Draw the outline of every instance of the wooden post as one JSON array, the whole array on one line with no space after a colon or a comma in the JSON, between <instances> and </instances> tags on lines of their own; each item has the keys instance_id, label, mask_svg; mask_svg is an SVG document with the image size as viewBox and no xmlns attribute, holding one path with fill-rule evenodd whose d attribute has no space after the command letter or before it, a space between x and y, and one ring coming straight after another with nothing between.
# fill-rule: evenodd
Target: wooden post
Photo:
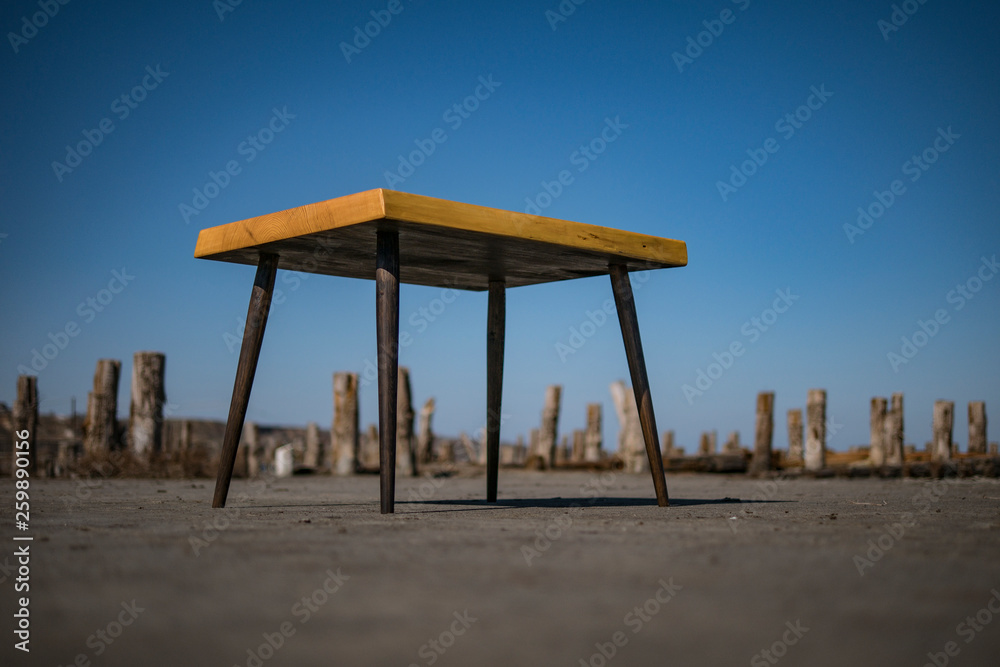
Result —
<instances>
[{"instance_id":1,"label":"wooden post","mask_svg":"<svg viewBox=\"0 0 1000 667\"><path fill-rule=\"evenodd\" d=\"M950 401L938 400L934 402L933 421L934 446L932 452L932 460L942 462L951 460L953 453L953 435L954 403Z\"/></svg>"},{"instance_id":2,"label":"wooden post","mask_svg":"<svg viewBox=\"0 0 1000 667\"><path fill-rule=\"evenodd\" d=\"M587 405L587 420L585 436L585 454L584 459L588 462L597 462L601 460L602 456L602 403L592 403Z\"/></svg>"},{"instance_id":3,"label":"wooden post","mask_svg":"<svg viewBox=\"0 0 1000 667\"><path fill-rule=\"evenodd\" d=\"M801 465L803 462L803 434L802 409L789 409L787 415L788 442L789 442L788 459L788 463Z\"/></svg>"},{"instance_id":4,"label":"wooden post","mask_svg":"<svg viewBox=\"0 0 1000 667\"><path fill-rule=\"evenodd\" d=\"M659 506L667 506L669 502L653 408L637 318L634 299L627 267L620 264L612 264L609 268L613 292L632 382L637 409L649 465Z\"/></svg>"},{"instance_id":5,"label":"wooden post","mask_svg":"<svg viewBox=\"0 0 1000 667\"><path fill-rule=\"evenodd\" d=\"M807 398L807 434L805 454L805 469L812 471L819 471L825 467L826 429L826 391L821 389L810 389Z\"/></svg>"},{"instance_id":6,"label":"wooden post","mask_svg":"<svg viewBox=\"0 0 1000 667\"><path fill-rule=\"evenodd\" d=\"M505 340L505 322L506 302L504 281L491 279L488 286L487 343L487 413L485 442L487 457L487 502L495 502L497 498L501 421L502 392Z\"/></svg>"},{"instance_id":7,"label":"wooden post","mask_svg":"<svg viewBox=\"0 0 1000 667\"><path fill-rule=\"evenodd\" d=\"M439 442L435 452L435 460L441 463L455 463L454 443L450 438Z\"/></svg>"},{"instance_id":8,"label":"wooden post","mask_svg":"<svg viewBox=\"0 0 1000 667\"><path fill-rule=\"evenodd\" d=\"M572 444L570 460L573 464L585 462L585 431L581 429L574 429L572 432Z\"/></svg>"},{"instance_id":9,"label":"wooden post","mask_svg":"<svg viewBox=\"0 0 1000 667\"><path fill-rule=\"evenodd\" d=\"M398 356L399 306L399 244L398 231L377 231L376 273L376 300L379 418L380 482L380 509L383 514L394 512L394 493L396 462Z\"/></svg>"},{"instance_id":10,"label":"wooden post","mask_svg":"<svg viewBox=\"0 0 1000 667\"><path fill-rule=\"evenodd\" d=\"M738 431L732 431L728 437L723 447L722 452L724 454L735 455L741 453L740 435ZM772 429L773 427L773 419L772 421Z\"/></svg>"},{"instance_id":11,"label":"wooden post","mask_svg":"<svg viewBox=\"0 0 1000 667\"><path fill-rule=\"evenodd\" d=\"M560 407L561 385L550 385L546 390L544 407L542 412L539 432L538 447L536 454L542 457L546 468L550 468L554 466L558 434L557 430Z\"/></svg>"},{"instance_id":12,"label":"wooden post","mask_svg":"<svg viewBox=\"0 0 1000 667\"><path fill-rule=\"evenodd\" d=\"M670 457L675 456L675 434L673 430L666 430L663 435L662 452L663 457Z\"/></svg>"},{"instance_id":13,"label":"wooden post","mask_svg":"<svg viewBox=\"0 0 1000 667\"><path fill-rule=\"evenodd\" d=\"M257 477L260 472L259 428L255 422L250 421L245 423L243 430L246 475L248 479Z\"/></svg>"},{"instance_id":14,"label":"wooden post","mask_svg":"<svg viewBox=\"0 0 1000 667\"><path fill-rule=\"evenodd\" d=\"M618 456L622 459L625 471L640 473L648 469L647 459L643 442L640 422L633 392L629 392L624 382L619 380L610 384L610 391L619 421L618 445Z\"/></svg>"},{"instance_id":15,"label":"wooden post","mask_svg":"<svg viewBox=\"0 0 1000 667\"><path fill-rule=\"evenodd\" d=\"M359 463L359 438L358 373L337 372L333 374L334 414L331 432L331 444L327 466L334 475L343 476L355 473Z\"/></svg>"},{"instance_id":16,"label":"wooden post","mask_svg":"<svg viewBox=\"0 0 1000 667\"><path fill-rule=\"evenodd\" d=\"M367 470L380 469L380 461L379 432L378 427L374 424L369 424L368 429L361 439L358 462L359 466Z\"/></svg>"},{"instance_id":17,"label":"wooden post","mask_svg":"<svg viewBox=\"0 0 1000 667\"><path fill-rule=\"evenodd\" d=\"M148 460L151 456L163 452L163 406L165 402L164 382L165 368L165 355L158 352L136 352L133 359L129 427L129 445L132 452L140 459Z\"/></svg>"},{"instance_id":18,"label":"wooden post","mask_svg":"<svg viewBox=\"0 0 1000 667\"><path fill-rule=\"evenodd\" d=\"M985 407L985 402L979 401L973 401L968 404L968 426L969 430L968 443L968 454L986 455L987 451L987 421Z\"/></svg>"},{"instance_id":19,"label":"wooden post","mask_svg":"<svg viewBox=\"0 0 1000 667\"><path fill-rule=\"evenodd\" d=\"M13 428L12 439L14 443L28 442L28 469L30 474L36 474L38 457L37 446L39 441L38 436L38 414L39 410L38 399L37 376L21 375L17 378L16 398L13 408ZM11 471L12 476L17 468L18 451L24 451L15 445L12 450ZM19 433L27 436L20 438Z\"/></svg>"},{"instance_id":20,"label":"wooden post","mask_svg":"<svg viewBox=\"0 0 1000 667\"><path fill-rule=\"evenodd\" d=\"M117 360L107 359L99 359L97 364L93 381L93 391L88 394L87 414L85 419L84 452L90 456L105 456L113 450L118 449L117 399L119 384L121 363Z\"/></svg>"},{"instance_id":21,"label":"wooden post","mask_svg":"<svg viewBox=\"0 0 1000 667\"><path fill-rule=\"evenodd\" d=\"M316 422L311 421L307 423L305 438L305 448L303 458L303 467L309 469L316 470L320 467L321 457L321 443L319 429Z\"/></svg>"},{"instance_id":22,"label":"wooden post","mask_svg":"<svg viewBox=\"0 0 1000 667\"><path fill-rule=\"evenodd\" d=\"M236 376L217 477L213 506L217 508L224 507L231 479L240 437L244 422L269 310L278 262L278 255L262 253L259 260L251 295Z\"/></svg>"},{"instance_id":23,"label":"wooden post","mask_svg":"<svg viewBox=\"0 0 1000 667\"><path fill-rule=\"evenodd\" d=\"M886 462L886 447L885 438L887 403L887 399L880 397L873 397L870 404L870 437L869 460L874 467L882 467Z\"/></svg>"},{"instance_id":24,"label":"wooden post","mask_svg":"<svg viewBox=\"0 0 1000 667\"><path fill-rule=\"evenodd\" d=\"M756 408L756 420L754 452L750 470L757 472L771 470L771 458L773 434L773 416L774 392L760 392L757 397Z\"/></svg>"},{"instance_id":25,"label":"wooden post","mask_svg":"<svg viewBox=\"0 0 1000 667\"><path fill-rule=\"evenodd\" d=\"M433 452L434 436L432 426L432 422L435 405L435 401L433 397L426 401L420 412L419 419L419 431L417 448L418 462L425 464L433 461Z\"/></svg>"},{"instance_id":26,"label":"wooden post","mask_svg":"<svg viewBox=\"0 0 1000 667\"><path fill-rule=\"evenodd\" d=\"M700 436L698 454L700 456L707 456L712 454L713 452L708 432L702 432Z\"/></svg>"},{"instance_id":27,"label":"wooden post","mask_svg":"<svg viewBox=\"0 0 1000 667\"><path fill-rule=\"evenodd\" d=\"M417 476L418 472L414 439L414 412L412 406L410 377L408 367L398 367L397 394L396 471L402 475Z\"/></svg>"},{"instance_id":28,"label":"wooden post","mask_svg":"<svg viewBox=\"0 0 1000 667\"><path fill-rule=\"evenodd\" d=\"M891 401L886 420L886 434L884 442L886 450L885 464L895 466L903 465L904 460L904 420L903 393L892 393Z\"/></svg>"}]
</instances>

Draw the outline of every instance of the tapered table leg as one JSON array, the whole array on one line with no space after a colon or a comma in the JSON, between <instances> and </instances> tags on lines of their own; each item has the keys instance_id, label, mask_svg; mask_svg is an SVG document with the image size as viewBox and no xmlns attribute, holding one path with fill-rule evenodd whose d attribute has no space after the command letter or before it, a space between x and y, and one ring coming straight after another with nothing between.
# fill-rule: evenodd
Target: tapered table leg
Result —
<instances>
[{"instance_id":1,"label":"tapered table leg","mask_svg":"<svg viewBox=\"0 0 1000 667\"><path fill-rule=\"evenodd\" d=\"M380 230L377 234L376 287L377 351L379 415L380 487L381 513L394 513L394 493L396 454L399 305L399 245L398 232Z\"/></svg>"},{"instance_id":2,"label":"tapered table leg","mask_svg":"<svg viewBox=\"0 0 1000 667\"><path fill-rule=\"evenodd\" d=\"M646 450L659 506L668 506L669 502L653 409L631 285L626 266L613 264L610 268L610 275L637 407Z\"/></svg>"},{"instance_id":3,"label":"tapered table leg","mask_svg":"<svg viewBox=\"0 0 1000 667\"><path fill-rule=\"evenodd\" d=\"M262 253L259 260L249 304L230 409L225 432L212 507L220 508L225 506L253 382L271 302L279 256L274 254Z\"/></svg>"},{"instance_id":4,"label":"tapered table leg","mask_svg":"<svg viewBox=\"0 0 1000 667\"><path fill-rule=\"evenodd\" d=\"M498 482L502 392L505 336L505 282L498 280L490 280L489 285L487 335L487 423L486 430L487 476L487 502L496 502Z\"/></svg>"}]
</instances>

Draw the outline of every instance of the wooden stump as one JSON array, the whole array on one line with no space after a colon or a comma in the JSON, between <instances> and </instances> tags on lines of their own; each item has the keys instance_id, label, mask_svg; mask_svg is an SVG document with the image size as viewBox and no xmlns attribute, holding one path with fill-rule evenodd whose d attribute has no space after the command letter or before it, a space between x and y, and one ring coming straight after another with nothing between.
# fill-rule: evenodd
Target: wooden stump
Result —
<instances>
[{"instance_id":1,"label":"wooden stump","mask_svg":"<svg viewBox=\"0 0 1000 667\"><path fill-rule=\"evenodd\" d=\"M587 405L587 421L585 435L585 453L584 458L586 462L597 462L601 460L602 456L602 403L592 403Z\"/></svg>"},{"instance_id":2,"label":"wooden stump","mask_svg":"<svg viewBox=\"0 0 1000 667\"><path fill-rule=\"evenodd\" d=\"M13 441L16 443L12 451L11 472L17 469L17 452L25 450L18 448L17 443L28 442L28 464L27 468L30 474L35 474L37 470L38 454L37 450L38 438L38 392L36 376L22 375L17 378L16 398L13 408Z\"/></svg>"},{"instance_id":3,"label":"wooden stump","mask_svg":"<svg viewBox=\"0 0 1000 667\"><path fill-rule=\"evenodd\" d=\"M117 399L121 364L119 360L102 359L97 362L93 383L93 391L88 394L88 401L84 432L84 452L90 456L105 456L112 451L118 449L119 439L117 416Z\"/></svg>"},{"instance_id":4,"label":"wooden stump","mask_svg":"<svg viewBox=\"0 0 1000 667\"><path fill-rule=\"evenodd\" d=\"M662 451L664 457L668 457L675 456L675 434L673 430L666 430L663 435Z\"/></svg>"},{"instance_id":5,"label":"wooden stump","mask_svg":"<svg viewBox=\"0 0 1000 667\"><path fill-rule=\"evenodd\" d=\"M951 460L954 453L953 438L954 403L950 401L940 400L934 402L933 417L933 441L932 460L942 462Z\"/></svg>"},{"instance_id":6,"label":"wooden stump","mask_svg":"<svg viewBox=\"0 0 1000 667\"><path fill-rule=\"evenodd\" d=\"M317 423L311 421L307 423L305 438L305 447L302 464L304 468L315 470L319 468L322 460L321 453L321 441L319 429Z\"/></svg>"},{"instance_id":7,"label":"wooden stump","mask_svg":"<svg viewBox=\"0 0 1000 667\"><path fill-rule=\"evenodd\" d=\"M886 417L886 428L884 440L886 465L898 466L903 464L904 458L904 420L903 393L894 393L891 397L888 411Z\"/></svg>"},{"instance_id":8,"label":"wooden stump","mask_svg":"<svg viewBox=\"0 0 1000 667\"><path fill-rule=\"evenodd\" d=\"M987 420L986 416L985 403L981 401L973 401L968 404L968 426L969 430L968 443L968 454L986 455L987 451Z\"/></svg>"},{"instance_id":9,"label":"wooden stump","mask_svg":"<svg viewBox=\"0 0 1000 667\"><path fill-rule=\"evenodd\" d=\"M359 460L359 438L358 373L339 372L333 374L334 408L334 415L331 432L331 447L328 453L328 461L327 466L333 474L340 476L350 475L356 472Z\"/></svg>"},{"instance_id":10,"label":"wooden stump","mask_svg":"<svg viewBox=\"0 0 1000 667\"><path fill-rule=\"evenodd\" d=\"M647 457L637 407L635 402L634 393L627 388L624 382L619 380L611 384L610 390L619 421L618 454L622 460L625 472L645 472L649 470Z\"/></svg>"},{"instance_id":11,"label":"wooden stump","mask_svg":"<svg viewBox=\"0 0 1000 667\"><path fill-rule=\"evenodd\" d=\"M788 461L790 464L801 465L804 459L803 454L803 432L802 409L790 409L787 413L787 418L788 440L789 445L788 454Z\"/></svg>"},{"instance_id":12,"label":"wooden stump","mask_svg":"<svg viewBox=\"0 0 1000 667\"><path fill-rule=\"evenodd\" d=\"M414 412L412 406L410 377L408 367L398 367L396 415L396 469L399 474L414 476L418 474L416 451L414 444Z\"/></svg>"},{"instance_id":13,"label":"wooden stump","mask_svg":"<svg viewBox=\"0 0 1000 667\"><path fill-rule=\"evenodd\" d=\"M367 431L361 439L359 450L359 456L358 461L360 467L366 470L379 470L381 465L380 458L380 448L378 427L374 424L369 424Z\"/></svg>"},{"instance_id":14,"label":"wooden stump","mask_svg":"<svg viewBox=\"0 0 1000 667\"><path fill-rule=\"evenodd\" d=\"M771 458L773 434L773 416L774 392L760 392L757 397L756 408L756 421L754 451L751 467L751 472L759 472L771 470Z\"/></svg>"},{"instance_id":15,"label":"wooden stump","mask_svg":"<svg viewBox=\"0 0 1000 667\"><path fill-rule=\"evenodd\" d=\"M256 478L260 472L259 430L257 424L252 422L246 422L243 431L243 441L242 450L244 453L244 465L247 479Z\"/></svg>"},{"instance_id":16,"label":"wooden stump","mask_svg":"<svg viewBox=\"0 0 1000 667\"><path fill-rule=\"evenodd\" d=\"M812 389L808 391L807 404L807 435L805 453L805 469L812 471L818 471L824 469L826 462L826 391L821 389Z\"/></svg>"},{"instance_id":17,"label":"wooden stump","mask_svg":"<svg viewBox=\"0 0 1000 667\"><path fill-rule=\"evenodd\" d=\"M572 433L572 447L570 460L574 463L581 463L585 461L585 431L581 429L575 429Z\"/></svg>"},{"instance_id":18,"label":"wooden stump","mask_svg":"<svg viewBox=\"0 0 1000 667\"><path fill-rule=\"evenodd\" d=\"M562 387L558 385L550 385L546 390L544 407L542 412L537 449L533 454L542 457L546 467L551 468L555 462L558 432L558 422Z\"/></svg>"},{"instance_id":19,"label":"wooden stump","mask_svg":"<svg viewBox=\"0 0 1000 667\"><path fill-rule=\"evenodd\" d=\"M869 462L876 467L880 467L886 464L886 433L887 399L880 397L873 397L870 404L870 435Z\"/></svg>"},{"instance_id":20,"label":"wooden stump","mask_svg":"<svg viewBox=\"0 0 1000 667\"><path fill-rule=\"evenodd\" d=\"M162 435L163 425L163 406L165 402L164 382L165 368L165 355L158 352L135 352L133 361L129 429L129 447L139 460L148 460L151 455L160 453L163 449Z\"/></svg>"},{"instance_id":21,"label":"wooden stump","mask_svg":"<svg viewBox=\"0 0 1000 667\"><path fill-rule=\"evenodd\" d=\"M732 455L741 453L740 435L738 431L732 431L728 437L723 447L722 453Z\"/></svg>"},{"instance_id":22,"label":"wooden stump","mask_svg":"<svg viewBox=\"0 0 1000 667\"><path fill-rule=\"evenodd\" d=\"M419 463L430 463L433 459L433 450L434 436L432 426L432 421L435 408L435 401L433 397L426 401L420 412L419 419L419 433L417 443L417 458Z\"/></svg>"}]
</instances>

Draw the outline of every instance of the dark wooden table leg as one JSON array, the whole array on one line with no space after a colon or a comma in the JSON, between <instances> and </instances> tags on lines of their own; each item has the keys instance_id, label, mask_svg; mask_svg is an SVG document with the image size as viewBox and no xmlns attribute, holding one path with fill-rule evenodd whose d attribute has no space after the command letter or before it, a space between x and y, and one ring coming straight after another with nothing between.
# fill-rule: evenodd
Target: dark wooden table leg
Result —
<instances>
[{"instance_id":1,"label":"dark wooden table leg","mask_svg":"<svg viewBox=\"0 0 1000 667\"><path fill-rule=\"evenodd\" d=\"M271 302L279 256L274 254L262 253L258 264L248 310L229 413L225 432L212 507L220 508L225 506L253 382Z\"/></svg>"},{"instance_id":2,"label":"dark wooden table leg","mask_svg":"<svg viewBox=\"0 0 1000 667\"><path fill-rule=\"evenodd\" d=\"M394 493L396 453L399 304L399 246L398 231L378 231L377 235L376 288L377 349L379 415L380 479L381 514L394 513Z\"/></svg>"},{"instance_id":3,"label":"dark wooden table leg","mask_svg":"<svg viewBox=\"0 0 1000 667\"><path fill-rule=\"evenodd\" d=\"M653 409L633 295L627 268L622 265L612 264L610 268L610 275L627 358L647 454L657 499L659 506L668 506L669 502Z\"/></svg>"},{"instance_id":4,"label":"dark wooden table leg","mask_svg":"<svg viewBox=\"0 0 1000 667\"><path fill-rule=\"evenodd\" d=\"M487 331L487 427L486 435L487 461L487 502L496 502L498 482L501 415L505 333L505 283L500 280L489 280L489 291Z\"/></svg>"}]
</instances>

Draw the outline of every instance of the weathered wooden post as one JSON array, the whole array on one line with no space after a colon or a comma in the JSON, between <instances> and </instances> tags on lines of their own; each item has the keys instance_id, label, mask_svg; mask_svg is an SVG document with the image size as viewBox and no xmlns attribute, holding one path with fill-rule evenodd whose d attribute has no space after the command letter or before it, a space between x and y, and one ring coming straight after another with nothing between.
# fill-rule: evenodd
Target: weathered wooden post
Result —
<instances>
[{"instance_id":1,"label":"weathered wooden post","mask_svg":"<svg viewBox=\"0 0 1000 667\"><path fill-rule=\"evenodd\" d=\"M710 439L708 432L702 432L700 436L698 454L700 456L707 456L713 454Z\"/></svg>"},{"instance_id":2,"label":"weathered wooden post","mask_svg":"<svg viewBox=\"0 0 1000 667\"><path fill-rule=\"evenodd\" d=\"M187 455L191 450L193 440L192 436L193 426L191 421L185 419L180 422L179 446L178 449L179 453L182 457Z\"/></svg>"},{"instance_id":3,"label":"weathered wooden post","mask_svg":"<svg viewBox=\"0 0 1000 667\"><path fill-rule=\"evenodd\" d=\"M662 453L662 457L668 457L675 456L675 434L672 429L664 432L663 436Z\"/></svg>"},{"instance_id":4,"label":"weathered wooden post","mask_svg":"<svg viewBox=\"0 0 1000 667\"><path fill-rule=\"evenodd\" d=\"M802 409L790 409L787 413L787 422L789 449L788 450L788 463L798 465L803 464L803 432Z\"/></svg>"},{"instance_id":5,"label":"weathered wooden post","mask_svg":"<svg viewBox=\"0 0 1000 667\"><path fill-rule=\"evenodd\" d=\"M805 469L812 471L819 471L825 467L826 429L826 391L821 389L809 389L807 399L807 435L805 453Z\"/></svg>"},{"instance_id":6,"label":"weathered wooden post","mask_svg":"<svg viewBox=\"0 0 1000 667\"><path fill-rule=\"evenodd\" d=\"M243 431L243 443L242 447L245 459L246 474L247 478L255 478L260 474L259 430L258 426L255 422L249 421L245 423Z\"/></svg>"},{"instance_id":7,"label":"weathered wooden post","mask_svg":"<svg viewBox=\"0 0 1000 667\"><path fill-rule=\"evenodd\" d=\"M541 457L547 468L551 468L555 462L558 432L557 432L562 387L558 384L547 387L539 432L538 449L534 454Z\"/></svg>"},{"instance_id":8,"label":"weathered wooden post","mask_svg":"<svg viewBox=\"0 0 1000 667\"><path fill-rule=\"evenodd\" d=\"M321 459L321 440L318 425L316 422L311 421L307 423L305 438L305 448L303 458L303 467L314 470L318 470Z\"/></svg>"},{"instance_id":9,"label":"weathered wooden post","mask_svg":"<svg viewBox=\"0 0 1000 667\"><path fill-rule=\"evenodd\" d=\"M987 452L987 421L985 407L985 402L979 401L973 401L968 404L968 426L969 430L968 443L968 454L974 454L985 455Z\"/></svg>"},{"instance_id":10,"label":"weathered wooden post","mask_svg":"<svg viewBox=\"0 0 1000 667\"><path fill-rule=\"evenodd\" d=\"M378 428L374 423L370 423L367 430L361 439L358 458L359 466L367 470L380 470L381 466L380 445Z\"/></svg>"},{"instance_id":11,"label":"weathered wooden post","mask_svg":"<svg viewBox=\"0 0 1000 667\"><path fill-rule=\"evenodd\" d=\"M741 453L740 435L738 431L732 431L723 446L722 453L732 455Z\"/></svg>"},{"instance_id":12,"label":"weathered wooden post","mask_svg":"<svg viewBox=\"0 0 1000 667\"><path fill-rule=\"evenodd\" d=\"M99 359L97 364L93 381L93 391L88 394L88 399L84 433L84 453L90 456L106 455L111 451L118 448L117 399L119 384L121 363L117 360L107 359Z\"/></svg>"},{"instance_id":13,"label":"weathered wooden post","mask_svg":"<svg viewBox=\"0 0 1000 667\"><path fill-rule=\"evenodd\" d=\"M417 449L417 458L419 463L430 463L433 459L433 450L434 436L432 428L432 421L435 408L435 401L432 396L425 403L420 412L419 419L419 431Z\"/></svg>"},{"instance_id":14,"label":"weathered wooden post","mask_svg":"<svg viewBox=\"0 0 1000 667\"><path fill-rule=\"evenodd\" d=\"M934 402L933 417L933 428L934 444L932 452L932 460L942 462L951 460L953 453L953 442L952 437L953 433L954 403L950 401L938 400Z\"/></svg>"},{"instance_id":15,"label":"weathered wooden post","mask_svg":"<svg viewBox=\"0 0 1000 667\"><path fill-rule=\"evenodd\" d=\"M164 380L165 370L165 355L158 352L141 351L134 354L132 373L130 415L129 422L129 445L132 452L140 459L147 460L153 455L162 452L163 406L165 402Z\"/></svg>"},{"instance_id":16,"label":"weathered wooden post","mask_svg":"<svg viewBox=\"0 0 1000 667\"><path fill-rule=\"evenodd\" d=\"M572 446L571 461L574 463L581 463L585 461L585 431L581 429L574 429L572 433Z\"/></svg>"},{"instance_id":17,"label":"weathered wooden post","mask_svg":"<svg viewBox=\"0 0 1000 667\"><path fill-rule=\"evenodd\" d=\"M585 454L584 459L588 462L597 462L601 460L602 456L602 403L591 403L587 405L587 419L585 437Z\"/></svg>"},{"instance_id":18,"label":"weathered wooden post","mask_svg":"<svg viewBox=\"0 0 1000 667\"><path fill-rule=\"evenodd\" d=\"M357 469L359 462L360 436L358 402L358 373L338 372L333 374L334 412L331 434L331 447L328 453L327 466L333 474L341 476L353 474Z\"/></svg>"},{"instance_id":19,"label":"weathered wooden post","mask_svg":"<svg viewBox=\"0 0 1000 667\"><path fill-rule=\"evenodd\" d=\"M633 472L637 473L648 472L648 457L645 451L645 444L633 391L628 388L623 381L619 380L611 384L610 389L620 426L618 438L618 455L622 459L625 472Z\"/></svg>"},{"instance_id":20,"label":"weathered wooden post","mask_svg":"<svg viewBox=\"0 0 1000 667\"><path fill-rule=\"evenodd\" d=\"M398 367L396 416L396 470L398 474L416 476L418 472L414 442L414 413L412 406L410 377L408 367Z\"/></svg>"},{"instance_id":21,"label":"weathered wooden post","mask_svg":"<svg viewBox=\"0 0 1000 667\"><path fill-rule=\"evenodd\" d=\"M756 472L771 470L771 458L773 435L773 416L774 392L760 392L757 397L756 410L756 420L754 452L751 464L751 471Z\"/></svg>"},{"instance_id":22,"label":"weathered wooden post","mask_svg":"<svg viewBox=\"0 0 1000 667\"><path fill-rule=\"evenodd\" d=\"M38 438L38 392L36 376L20 375L17 379L17 387L15 403L13 409L13 429L12 438L14 443L28 442L28 469L31 474L37 473L38 454L37 450ZM17 468L18 450L16 443L12 451L11 469L13 475ZM27 437L23 438L17 434L26 432Z\"/></svg>"},{"instance_id":23,"label":"weathered wooden post","mask_svg":"<svg viewBox=\"0 0 1000 667\"><path fill-rule=\"evenodd\" d=\"M902 465L904 461L904 420L903 393L892 393L890 407L886 419L886 435L884 441L886 451L885 460L885 465Z\"/></svg>"},{"instance_id":24,"label":"weathered wooden post","mask_svg":"<svg viewBox=\"0 0 1000 667\"><path fill-rule=\"evenodd\" d=\"M870 436L869 461L875 467L880 467L886 464L886 447L885 440L887 405L887 399L880 397L873 397L870 403Z\"/></svg>"}]
</instances>

